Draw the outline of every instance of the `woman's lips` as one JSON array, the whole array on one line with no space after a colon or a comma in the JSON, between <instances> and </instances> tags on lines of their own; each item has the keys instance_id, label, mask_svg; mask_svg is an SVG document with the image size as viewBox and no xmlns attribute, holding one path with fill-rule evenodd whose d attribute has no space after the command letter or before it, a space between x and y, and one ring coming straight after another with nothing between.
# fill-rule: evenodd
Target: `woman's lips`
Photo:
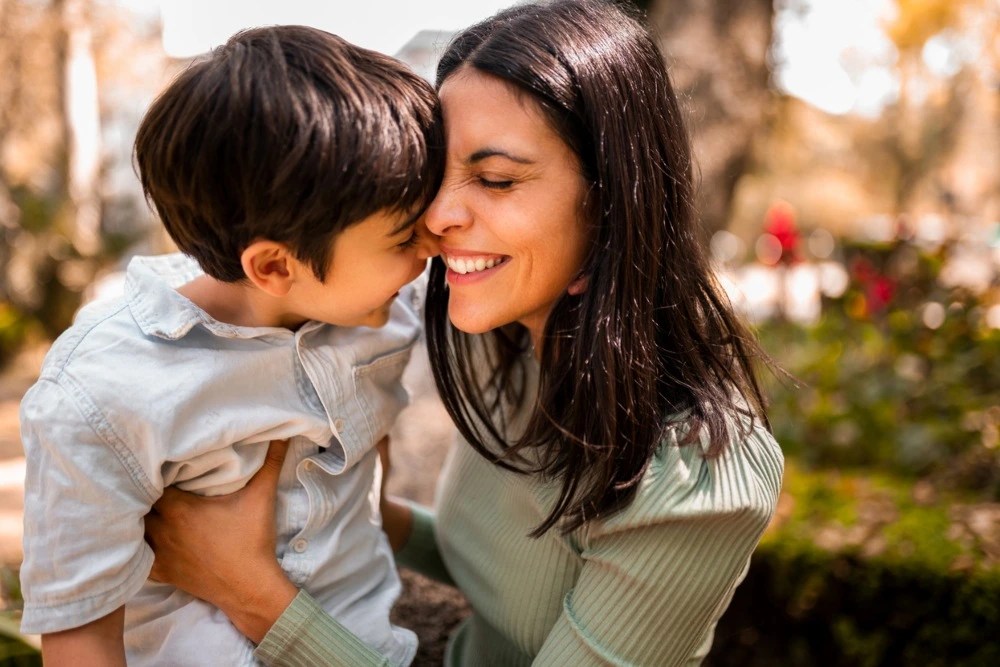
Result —
<instances>
[{"instance_id":1,"label":"woman's lips","mask_svg":"<svg viewBox=\"0 0 1000 667\"><path fill-rule=\"evenodd\" d=\"M451 284L465 284L487 278L506 264L510 260L510 256L484 253L466 253L461 254L455 253L442 253L443 260L448 268L447 279Z\"/></svg>"}]
</instances>

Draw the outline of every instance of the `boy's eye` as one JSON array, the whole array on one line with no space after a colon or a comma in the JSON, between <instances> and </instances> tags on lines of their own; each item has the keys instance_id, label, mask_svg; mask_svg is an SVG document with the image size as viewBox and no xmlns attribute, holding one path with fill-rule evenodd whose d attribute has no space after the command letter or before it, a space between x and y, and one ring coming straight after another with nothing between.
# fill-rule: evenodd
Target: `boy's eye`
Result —
<instances>
[{"instance_id":1,"label":"boy's eye","mask_svg":"<svg viewBox=\"0 0 1000 667\"><path fill-rule=\"evenodd\" d=\"M400 243L398 243L396 247L402 250L408 249L413 247L417 244L419 237L415 227L413 233L405 240Z\"/></svg>"},{"instance_id":2,"label":"boy's eye","mask_svg":"<svg viewBox=\"0 0 1000 667\"><path fill-rule=\"evenodd\" d=\"M496 180L490 179L480 176L478 179L480 184L484 187L489 189L500 190L506 189L511 187L514 181L510 180Z\"/></svg>"}]
</instances>

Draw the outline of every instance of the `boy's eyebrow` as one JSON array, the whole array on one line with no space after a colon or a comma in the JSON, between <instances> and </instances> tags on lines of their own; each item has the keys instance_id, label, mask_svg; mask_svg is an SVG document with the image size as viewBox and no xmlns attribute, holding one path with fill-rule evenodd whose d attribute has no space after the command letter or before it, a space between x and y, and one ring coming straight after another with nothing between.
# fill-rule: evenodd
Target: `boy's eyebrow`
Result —
<instances>
[{"instance_id":1,"label":"boy's eyebrow","mask_svg":"<svg viewBox=\"0 0 1000 667\"><path fill-rule=\"evenodd\" d=\"M467 164L474 164L488 158L497 156L502 157L514 162L522 164L533 164L533 161L527 158L518 156L498 148L486 147L475 152L466 160Z\"/></svg>"}]
</instances>

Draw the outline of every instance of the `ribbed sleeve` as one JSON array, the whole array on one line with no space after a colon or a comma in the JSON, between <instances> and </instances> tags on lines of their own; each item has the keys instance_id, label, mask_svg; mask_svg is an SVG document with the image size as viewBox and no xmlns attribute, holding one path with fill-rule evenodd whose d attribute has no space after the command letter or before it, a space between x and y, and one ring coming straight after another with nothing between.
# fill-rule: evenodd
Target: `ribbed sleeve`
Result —
<instances>
[{"instance_id":1,"label":"ribbed sleeve","mask_svg":"<svg viewBox=\"0 0 1000 667\"><path fill-rule=\"evenodd\" d=\"M549 667L615 665L677 666L699 664L710 648L715 625L746 572L752 552L775 510L783 471L783 456L770 434L759 426L717 458L705 458L702 448L665 441L651 462L631 505L605 520L592 521L567 536L552 531L537 539L526 537L551 507L553 487L531 477L501 470L460 442L439 497L438 528L430 511L414 506L414 526L410 541L400 555L400 562L439 579L451 574L475 610L453 640L448 654L449 666ZM361 667L388 664L322 611L306 594L300 594L257 649L257 657L271 665L348 665Z\"/></svg>"},{"instance_id":2,"label":"ribbed sleeve","mask_svg":"<svg viewBox=\"0 0 1000 667\"><path fill-rule=\"evenodd\" d=\"M269 631L255 651L255 657L271 667L391 667L392 663L368 646L324 611L313 598L301 590L294 600Z\"/></svg>"},{"instance_id":3,"label":"ribbed sleeve","mask_svg":"<svg viewBox=\"0 0 1000 667\"><path fill-rule=\"evenodd\" d=\"M662 667L699 664L709 650L715 626L747 570L751 554L774 512L781 483L784 459L772 436L759 426L734 442L722 456L708 459L699 445L680 446L675 438L668 438L655 455L630 506L604 520L593 521L566 537L553 530L537 540L527 537L552 501L552 488L530 477L504 472L469 450L460 449L439 501L441 550L450 572L475 609L452 653L451 667L474 665L558 666L639 665Z\"/></svg>"}]
</instances>

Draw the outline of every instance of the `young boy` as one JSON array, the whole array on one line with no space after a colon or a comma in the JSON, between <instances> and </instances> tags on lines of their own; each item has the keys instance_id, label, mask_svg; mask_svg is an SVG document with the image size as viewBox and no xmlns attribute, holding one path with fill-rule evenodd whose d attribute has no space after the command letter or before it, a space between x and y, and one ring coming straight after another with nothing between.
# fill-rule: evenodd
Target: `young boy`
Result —
<instances>
[{"instance_id":1,"label":"young boy","mask_svg":"<svg viewBox=\"0 0 1000 667\"><path fill-rule=\"evenodd\" d=\"M389 547L378 523L375 447L407 400L400 376L419 332L415 280L434 251L433 241L416 235L417 220L439 185L443 149L435 96L429 85L396 61L310 27L288 26L247 30L181 74L153 104L136 134L136 157L143 188L183 255L135 259L129 264L123 301L86 307L48 353L39 381L24 398L20 419L27 458L23 632L42 633L46 664L144 665L254 665L253 647L216 609L167 585L146 581L154 557L143 539L143 518L168 485L211 496L236 491L261 467L270 439L291 439L279 485L277 513L278 558L291 581L309 591L345 628L394 663L408 664L415 652L416 636L389 623L389 610L401 589Z\"/></svg>"}]
</instances>

